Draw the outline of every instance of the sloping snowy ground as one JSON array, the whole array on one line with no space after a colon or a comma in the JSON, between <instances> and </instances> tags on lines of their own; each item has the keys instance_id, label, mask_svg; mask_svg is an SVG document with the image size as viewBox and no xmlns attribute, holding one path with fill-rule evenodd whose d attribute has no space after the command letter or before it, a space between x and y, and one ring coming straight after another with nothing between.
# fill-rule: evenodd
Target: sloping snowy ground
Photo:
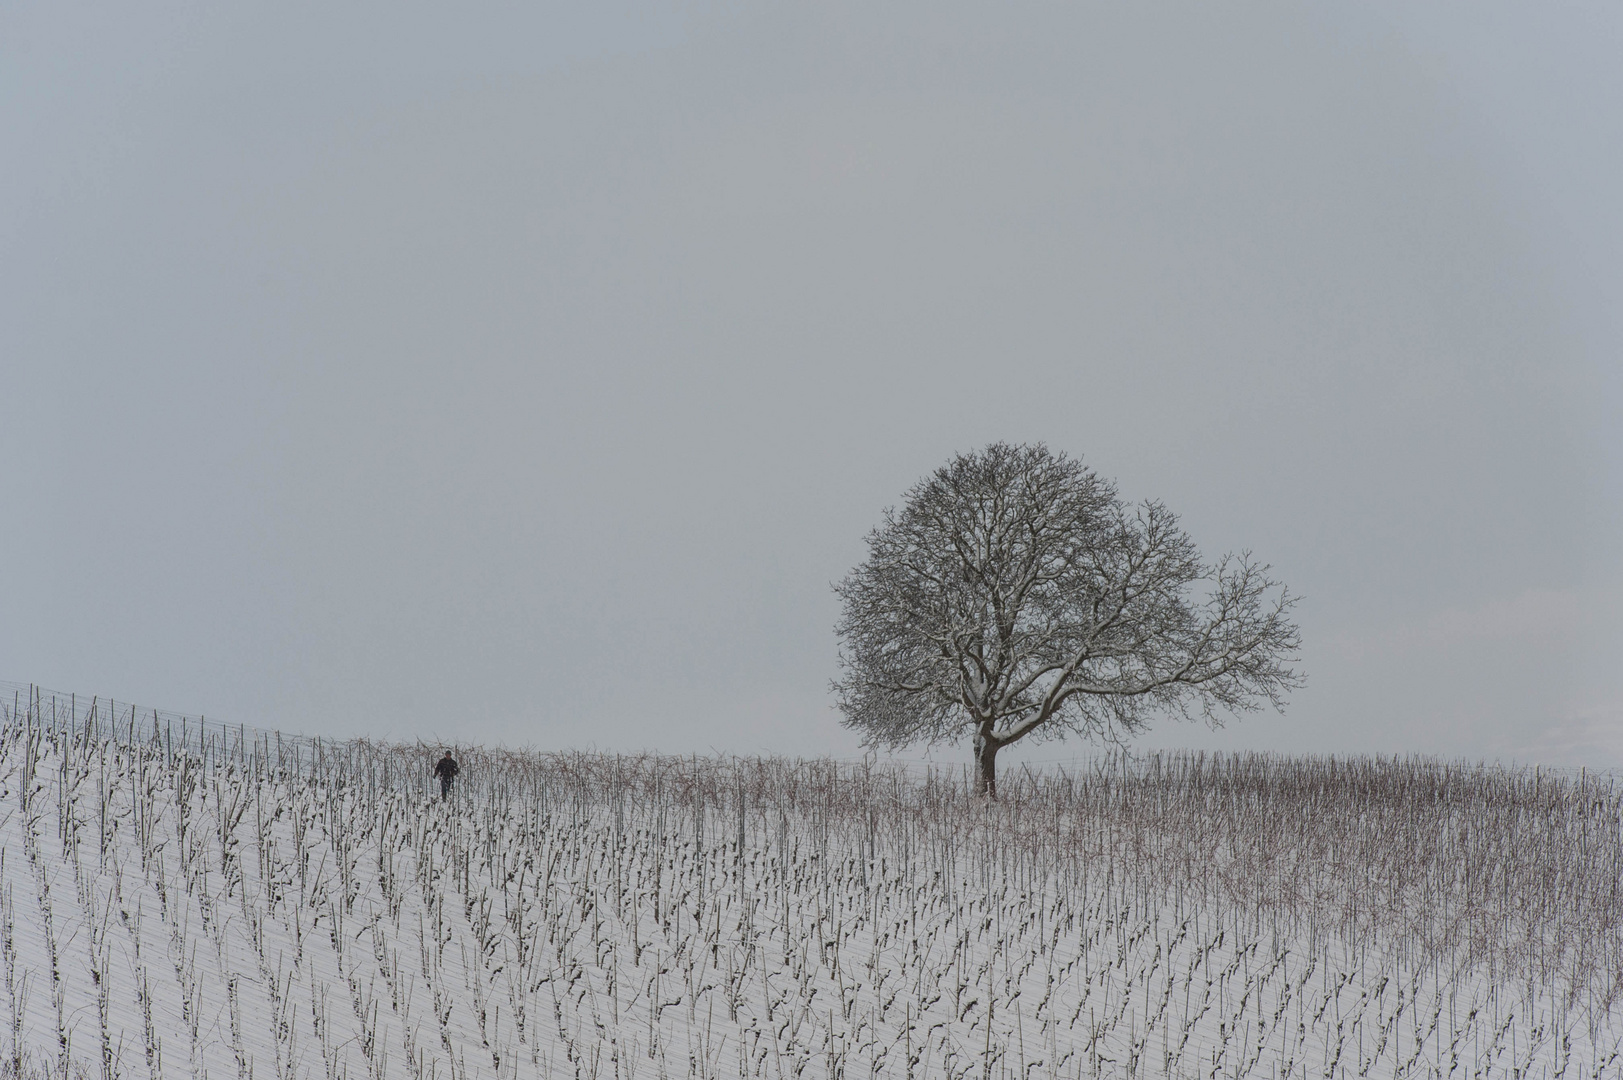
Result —
<instances>
[{"instance_id":1,"label":"sloping snowy ground","mask_svg":"<svg viewBox=\"0 0 1623 1080\"><path fill-rule=\"evenodd\" d=\"M423 748L282 741L277 736L110 718L58 720L28 705L0 728L0 888L5 926L0 1047L18 1072L162 1078L763 1077L1623 1077L1617 910L1618 796L1601 782L1535 779L1478 774L1477 785L1402 763L1307 768L1293 804L1271 808L1242 774L1268 764L1181 759L1113 777L1009 779L996 807L968 797L959 780L820 763L464 753L467 781L448 804L425 791L433 754ZM1491 781L1517 834L1497 845L1455 818ZM1337 807L1386 771L1429 780L1424 798L1375 799ZM1300 818L1337 816L1342 832L1302 832ZM1381 837L1402 847L1385 863L1370 854ZM1421 901L1395 882L1412 863ZM1411 827L1441 849L1384 832ZM1268 839L1244 811L1262 805ZM1553 835L1584 855L1563 857ZM1286 788L1286 764L1266 790Z\"/></svg>"}]
</instances>

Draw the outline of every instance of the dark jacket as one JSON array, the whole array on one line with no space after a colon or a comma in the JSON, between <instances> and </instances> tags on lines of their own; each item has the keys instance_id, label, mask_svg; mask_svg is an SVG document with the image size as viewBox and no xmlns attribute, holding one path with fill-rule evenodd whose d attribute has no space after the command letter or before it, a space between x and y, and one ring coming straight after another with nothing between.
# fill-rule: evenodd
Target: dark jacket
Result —
<instances>
[{"instance_id":1,"label":"dark jacket","mask_svg":"<svg viewBox=\"0 0 1623 1080\"><path fill-rule=\"evenodd\" d=\"M445 757L438 762L434 770L434 775L444 780L453 779L458 773L459 769L457 763L449 757Z\"/></svg>"}]
</instances>

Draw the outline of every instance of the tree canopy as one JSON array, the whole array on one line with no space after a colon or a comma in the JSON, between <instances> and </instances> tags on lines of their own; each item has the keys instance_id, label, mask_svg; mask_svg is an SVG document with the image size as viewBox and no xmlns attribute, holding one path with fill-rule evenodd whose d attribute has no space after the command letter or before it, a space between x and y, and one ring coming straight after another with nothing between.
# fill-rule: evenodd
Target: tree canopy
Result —
<instances>
[{"instance_id":1,"label":"tree canopy","mask_svg":"<svg viewBox=\"0 0 1623 1080\"><path fill-rule=\"evenodd\" d=\"M841 677L833 684L846 725L863 733L865 744L896 747L972 735L982 792L995 795L997 750L1023 738L1121 738L1158 713L1217 721L1268 704L1282 709L1287 692L1302 682L1293 664L1301 636L1289 616L1295 600L1248 551L1205 562L1171 510L1154 500L1127 506L1112 483L1047 446L998 443L957 457L915 485L867 538L869 557L834 588L844 605L839 624Z\"/></svg>"}]
</instances>

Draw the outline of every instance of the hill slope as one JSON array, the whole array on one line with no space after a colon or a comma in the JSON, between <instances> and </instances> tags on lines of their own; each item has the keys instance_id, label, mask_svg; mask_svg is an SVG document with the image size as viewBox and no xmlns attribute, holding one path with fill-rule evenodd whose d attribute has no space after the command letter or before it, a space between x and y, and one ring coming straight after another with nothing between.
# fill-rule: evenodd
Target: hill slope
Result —
<instances>
[{"instance_id":1,"label":"hill slope","mask_svg":"<svg viewBox=\"0 0 1623 1080\"><path fill-rule=\"evenodd\" d=\"M1605 781L1405 763L1175 757L1100 767L1085 776L1010 777L995 806L970 798L959 774L922 776L834 763L464 752L461 788L444 804L426 790L434 754L426 748L295 740L98 706L69 713L42 700L6 710L0 736L0 899L5 903L0 1038L12 1071L144 1078L583 1077L1174 1077L1616 1076L1623 1073L1619 794Z\"/></svg>"}]
</instances>

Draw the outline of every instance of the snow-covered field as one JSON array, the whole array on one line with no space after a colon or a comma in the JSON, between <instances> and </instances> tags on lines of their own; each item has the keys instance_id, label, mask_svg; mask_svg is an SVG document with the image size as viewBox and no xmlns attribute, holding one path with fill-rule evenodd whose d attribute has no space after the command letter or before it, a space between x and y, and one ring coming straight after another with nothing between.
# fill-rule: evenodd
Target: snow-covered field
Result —
<instances>
[{"instance_id":1,"label":"snow-covered field","mask_svg":"<svg viewBox=\"0 0 1623 1080\"><path fill-rule=\"evenodd\" d=\"M1610 779L1405 762L1175 756L1104 761L1078 774L1007 773L995 805L970 797L962 772L922 773L828 762L525 754L464 748L458 793L444 805L428 789L436 748L296 740L95 703L44 700L5 705L0 738L0 897L4 906L1 1074L238 1078L687 1077L865 1077L1623 1077L1623 796Z\"/></svg>"}]
</instances>

